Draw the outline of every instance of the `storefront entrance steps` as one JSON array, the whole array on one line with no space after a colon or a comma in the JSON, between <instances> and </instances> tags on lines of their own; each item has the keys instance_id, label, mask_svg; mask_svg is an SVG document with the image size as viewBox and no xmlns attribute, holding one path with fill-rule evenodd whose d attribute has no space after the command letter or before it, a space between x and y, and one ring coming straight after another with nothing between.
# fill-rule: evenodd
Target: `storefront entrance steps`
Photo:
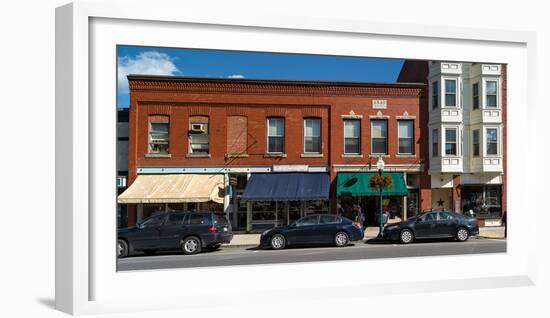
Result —
<instances>
[{"instance_id":1,"label":"storefront entrance steps","mask_svg":"<svg viewBox=\"0 0 550 318\"><path fill-rule=\"evenodd\" d=\"M232 243L221 245L224 247L240 247L249 246L251 247L259 245L260 238L260 234L235 234L231 242ZM504 227L480 227L480 232L479 237L483 238L500 239L504 239ZM378 227L367 227L365 231L365 239L371 239L377 237L379 231Z\"/></svg>"}]
</instances>

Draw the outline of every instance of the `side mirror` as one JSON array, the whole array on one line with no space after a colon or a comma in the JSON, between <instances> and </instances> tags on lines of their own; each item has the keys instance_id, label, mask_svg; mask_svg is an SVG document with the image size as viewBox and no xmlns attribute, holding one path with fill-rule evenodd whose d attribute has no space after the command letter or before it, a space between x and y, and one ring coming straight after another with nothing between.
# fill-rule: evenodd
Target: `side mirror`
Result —
<instances>
[{"instance_id":1,"label":"side mirror","mask_svg":"<svg viewBox=\"0 0 550 318\"><path fill-rule=\"evenodd\" d=\"M415 221L415 223L420 223L422 220L423 219L417 218Z\"/></svg>"}]
</instances>

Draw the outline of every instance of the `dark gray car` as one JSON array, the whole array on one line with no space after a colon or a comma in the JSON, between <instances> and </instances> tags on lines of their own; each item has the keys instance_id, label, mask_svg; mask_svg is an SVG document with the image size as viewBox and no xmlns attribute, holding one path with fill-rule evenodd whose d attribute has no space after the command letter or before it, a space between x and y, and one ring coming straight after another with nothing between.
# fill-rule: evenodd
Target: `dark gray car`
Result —
<instances>
[{"instance_id":1,"label":"dark gray car","mask_svg":"<svg viewBox=\"0 0 550 318\"><path fill-rule=\"evenodd\" d=\"M194 254L199 253L202 249L213 250L217 249L224 243L229 243L233 237L231 225L224 216L209 212L170 212L168 213L162 213L151 216L135 226L118 230L117 251L118 257L125 257L136 251L142 251L149 255L153 254L159 250L168 250L181 249L184 254Z\"/></svg>"},{"instance_id":2,"label":"dark gray car","mask_svg":"<svg viewBox=\"0 0 550 318\"><path fill-rule=\"evenodd\" d=\"M454 238L459 241L466 241L471 236L479 235L479 228L477 220L474 218L453 212L441 211L430 211L411 218L403 222L386 225L384 231L384 239L399 241L402 243L407 244L419 239L450 238Z\"/></svg>"}]
</instances>

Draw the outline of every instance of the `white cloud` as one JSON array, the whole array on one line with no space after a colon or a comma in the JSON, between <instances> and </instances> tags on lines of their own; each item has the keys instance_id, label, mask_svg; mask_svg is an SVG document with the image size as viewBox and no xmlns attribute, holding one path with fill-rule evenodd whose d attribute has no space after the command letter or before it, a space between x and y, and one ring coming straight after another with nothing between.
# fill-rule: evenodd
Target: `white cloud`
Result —
<instances>
[{"instance_id":1,"label":"white cloud","mask_svg":"<svg viewBox=\"0 0 550 318\"><path fill-rule=\"evenodd\" d=\"M234 75L229 75L228 78L245 78L245 77L244 75L236 74L232 74Z\"/></svg>"},{"instance_id":2,"label":"white cloud","mask_svg":"<svg viewBox=\"0 0 550 318\"><path fill-rule=\"evenodd\" d=\"M126 56L118 58L118 80L117 78L119 93L129 93L127 75L131 74L148 75L177 75L182 73L173 62L173 59L167 54L154 51L147 51L139 54L134 58Z\"/></svg>"}]
</instances>

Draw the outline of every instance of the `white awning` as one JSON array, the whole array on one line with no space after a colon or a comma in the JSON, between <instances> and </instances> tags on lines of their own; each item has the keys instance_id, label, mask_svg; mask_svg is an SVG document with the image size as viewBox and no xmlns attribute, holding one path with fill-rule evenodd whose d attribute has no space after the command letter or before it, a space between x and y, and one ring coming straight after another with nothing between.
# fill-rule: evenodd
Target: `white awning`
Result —
<instances>
[{"instance_id":1,"label":"white awning","mask_svg":"<svg viewBox=\"0 0 550 318\"><path fill-rule=\"evenodd\" d=\"M204 202L213 201L219 203L223 203L224 199L224 175L220 174L168 174L164 175L139 175L127 190L118 197L118 203L126 204L133 203L173 203L196 202Z\"/></svg>"}]
</instances>

